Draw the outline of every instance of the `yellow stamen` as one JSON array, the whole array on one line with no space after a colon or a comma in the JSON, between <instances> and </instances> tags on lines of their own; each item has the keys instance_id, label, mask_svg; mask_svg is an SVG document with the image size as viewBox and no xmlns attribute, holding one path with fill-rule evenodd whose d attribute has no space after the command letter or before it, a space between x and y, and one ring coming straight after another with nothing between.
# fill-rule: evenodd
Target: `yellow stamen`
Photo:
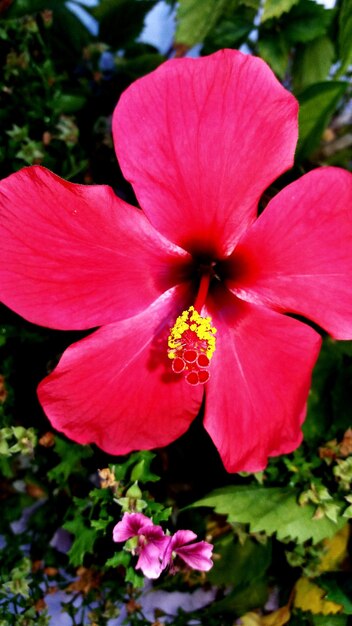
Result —
<instances>
[{"instance_id":1,"label":"yellow stamen","mask_svg":"<svg viewBox=\"0 0 352 626\"><path fill-rule=\"evenodd\" d=\"M168 357L175 362L172 367L175 373L185 372L187 381L191 384L197 384L207 382L209 375L207 368L215 350L216 344L216 329L212 325L212 321L210 317L204 317L199 314L195 307L191 306L188 310L184 311L178 317L170 332L168 339Z\"/></svg>"}]
</instances>

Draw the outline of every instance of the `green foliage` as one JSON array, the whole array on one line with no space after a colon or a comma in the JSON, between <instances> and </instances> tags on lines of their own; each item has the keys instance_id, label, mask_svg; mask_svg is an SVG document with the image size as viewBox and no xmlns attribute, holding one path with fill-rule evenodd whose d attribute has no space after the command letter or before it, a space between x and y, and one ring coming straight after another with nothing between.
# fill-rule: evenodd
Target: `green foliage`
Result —
<instances>
[{"instance_id":1,"label":"green foliage","mask_svg":"<svg viewBox=\"0 0 352 626\"><path fill-rule=\"evenodd\" d=\"M99 37L105 42L113 47L122 48L126 46L128 42L137 37L142 28L146 14L156 3L156 0L102 0L98 6L92 10L93 15L99 20Z\"/></svg>"},{"instance_id":2,"label":"green foliage","mask_svg":"<svg viewBox=\"0 0 352 626\"><path fill-rule=\"evenodd\" d=\"M347 82L330 81L315 84L308 87L297 96L300 104L299 115L299 139L297 147L297 158L301 159L306 157L312 153L318 146L323 132L331 119L333 113L345 92L348 86Z\"/></svg>"},{"instance_id":3,"label":"green foliage","mask_svg":"<svg viewBox=\"0 0 352 626\"><path fill-rule=\"evenodd\" d=\"M73 566L77 566L83 563L84 557L88 554L92 554L97 536L97 528L91 527L87 527L83 519L79 517L75 517L75 519L65 522L63 527L71 533L74 537L72 545L68 552L70 562Z\"/></svg>"},{"instance_id":4,"label":"green foliage","mask_svg":"<svg viewBox=\"0 0 352 626\"><path fill-rule=\"evenodd\" d=\"M0 155L0 169L2 177L25 165L42 164L69 178L81 171L86 165L78 142L79 132L76 120L71 114L82 109L86 101L83 84L80 94L73 92L66 75L53 62L50 47L55 40L48 40L48 32L60 26L58 22L62 10L68 21L74 19L73 29L76 39L82 25L78 22L79 28L74 27L77 20L66 7L62 6L54 14L54 18L51 25L46 26L43 16L28 16L19 20L9 19L3 23L0 32L0 41L4 63L4 71L0 81L0 136L2 148ZM64 54L60 52L61 66L68 54L70 61L78 52L70 51L66 44ZM25 10L25 3L21 9L20 3L15 3L10 7L12 16ZM61 27L69 34L69 26L64 19ZM90 42L85 28L85 44ZM81 51L82 40L75 43Z\"/></svg>"},{"instance_id":5,"label":"green foliage","mask_svg":"<svg viewBox=\"0 0 352 626\"><path fill-rule=\"evenodd\" d=\"M285 21L283 27L285 33L285 37L293 44L310 42L326 34L333 18L333 11L327 9L313 0L300 0L285 17Z\"/></svg>"},{"instance_id":6,"label":"green foliage","mask_svg":"<svg viewBox=\"0 0 352 626\"><path fill-rule=\"evenodd\" d=\"M175 41L179 44L185 45L191 47L197 43L202 42L207 35L213 28L222 14L225 7L228 3L227 0L180 0L178 8L177 19L178 24L175 36ZM230 0L231 6L235 7L238 1Z\"/></svg>"},{"instance_id":7,"label":"green foliage","mask_svg":"<svg viewBox=\"0 0 352 626\"><path fill-rule=\"evenodd\" d=\"M258 9L258 2L254 0L254 2L236 2L224 4L222 12L213 28L209 31L205 39L203 53L208 54L222 48L239 48L243 43L247 42L250 34L253 30L253 21Z\"/></svg>"},{"instance_id":8,"label":"green foliage","mask_svg":"<svg viewBox=\"0 0 352 626\"><path fill-rule=\"evenodd\" d=\"M293 85L296 92L299 92L310 85L323 81L327 78L335 56L335 52L333 44L330 38L326 36L322 36L307 43L307 45L298 47L293 66Z\"/></svg>"},{"instance_id":9,"label":"green foliage","mask_svg":"<svg viewBox=\"0 0 352 626\"><path fill-rule=\"evenodd\" d=\"M294 5L298 3L299 0L265 0L264 3L263 13L261 19L262 22L274 18L279 18L284 13L288 12Z\"/></svg>"},{"instance_id":10,"label":"green foliage","mask_svg":"<svg viewBox=\"0 0 352 626\"><path fill-rule=\"evenodd\" d=\"M325 599L341 604L346 615L352 615L352 578L350 573L338 572L329 572L316 579L316 583L326 591Z\"/></svg>"},{"instance_id":11,"label":"green foliage","mask_svg":"<svg viewBox=\"0 0 352 626\"><path fill-rule=\"evenodd\" d=\"M352 64L352 13L351 0L343 0L340 4L339 22L338 41L341 64L339 71L339 75L343 74L347 70L349 65Z\"/></svg>"},{"instance_id":12,"label":"green foliage","mask_svg":"<svg viewBox=\"0 0 352 626\"><path fill-rule=\"evenodd\" d=\"M290 49L282 33L278 33L274 39L270 34L262 36L258 42L258 51L260 55L270 66L277 75L278 76L283 79L287 71Z\"/></svg>"},{"instance_id":13,"label":"green foliage","mask_svg":"<svg viewBox=\"0 0 352 626\"><path fill-rule=\"evenodd\" d=\"M237 587L242 584L250 584L259 579L264 579L266 572L270 565L272 554L270 540L263 544L249 537L245 537L243 541L235 540L233 534L229 532L214 543L214 551L217 556L213 567L208 574L208 578L211 583L218 586L231 584Z\"/></svg>"},{"instance_id":14,"label":"green foliage","mask_svg":"<svg viewBox=\"0 0 352 626\"><path fill-rule=\"evenodd\" d=\"M279 540L294 539L301 544L309 539L316 543L327 537L331 536L347 522L342 517L335 523L328 518L314 519L314 508L309 505L299 506L297 499L298 495L296 490L291 488L252 486L225 487L217 490L193 504L192 506L213 508L217 513L225 515L230 523L242 523L249 524L251 533L264 532L270 536L276 535Z\"/></svg>"},{"instance_id":15,"label":"green foliage","mask_svg":"<svg viewBox=\"0 0 352 626\"><path fill-rule=\"evenodd\" d=\"M25 456L32 455L35 446L37 442L35 432L33 428L26 429L21 426L14 426L12 427L7 427L0 429L0 457L10 457L15 454L19 453Z\"/></svg>"},{"instance_id":16,"label":"green foliage","mask_svg":"<svg viewBox=\"0 0 352 626\"><path fill-rule=\"evenodd\" d=\"M266 582L261 580L248 583L241 583L222 599L215 602L209 607L207 612L211 615L220 615L224 614L229 616L240 616L251 610L264 605L268 596L268 588Z\"/></svg>"},{"instance_id":17,"label":"green foliage","mask_svg":"<svg viewBox=\"0 0 352 626\"><path fill-rule=\"evenodd\" d=\"M93 452L89 446L81 446L56 436L55 441L54 449L56 453L60 458L60 462L48 472L48 478L54 481L63 487L65 487L70 476L79 473L83 471L82 460L86 459L92 456Z\"/></svg>"}]
</instances>

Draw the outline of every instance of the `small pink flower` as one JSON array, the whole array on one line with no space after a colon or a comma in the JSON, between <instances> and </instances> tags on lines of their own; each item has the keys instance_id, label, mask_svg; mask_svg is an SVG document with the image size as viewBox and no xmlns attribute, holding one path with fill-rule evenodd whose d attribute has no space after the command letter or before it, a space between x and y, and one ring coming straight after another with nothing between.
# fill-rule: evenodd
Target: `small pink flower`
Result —
<instances>
[{"instance_id":1,"label":"small pink flower","mask_svg":"<svg viewBox=\"0 0 352 626\"><path fill-rule=\"evenodd\" d=\"M174 560L178 557L191 568L202 571L208 571L213 565L211 558L213 547L210 543L203 541L191 543L197 536L192 530L179 530L171 537L164 554L163 567L170 566L171 571L177 570L177 564Z\"/></svg>"},{"instance_id":2,"label":"small pink flower","mask_svg":"<svg viewBox=\"0 0 352 626\"><path fill-rule=\"evenodd\" d=\"M159 577L163 567L163 557L166 548L169 542L169 538L165 536L161 527L153 524L151 520L143 514L137 513L125 513L121 521L113 528L113 540L116 542L126 541L136 536L138 540L135 552L139 557L135 568L141 569L144 575L148 578L154 579Z\"/></svg>"},{"instance_id":3,"label":"small pink flower","mask_svg":"<svg viewBox=\"0 0 352 626\"><path fill-rule=\"evenodd\" d=\"M116 524L113 530L113 541L118 542L126 541L131 538L138 535L141 529L146 526L153 526L153 523L150 518L140 513L125 513L121 521Z\"/></svg>"}]
</instances>

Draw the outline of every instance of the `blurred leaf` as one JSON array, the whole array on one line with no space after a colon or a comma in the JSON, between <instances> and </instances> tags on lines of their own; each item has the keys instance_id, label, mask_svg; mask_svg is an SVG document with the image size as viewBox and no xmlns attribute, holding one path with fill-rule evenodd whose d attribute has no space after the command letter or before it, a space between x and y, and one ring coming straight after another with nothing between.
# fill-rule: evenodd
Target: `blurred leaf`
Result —
<instances>
[{"instance_id":1,"label":"blurred leaf","mask_svg":"<svg viewBox=\"0 0 352 626\"><path fill-rule=\"evenodd\" d=\"M147 54L143 54L133 58L129 59L125 57L117 59L117 67L129 76L133 80L134 80L156 69L162 62L166 60L164 56L160 54L156 53L151 53Z\"/></svg>"},{"instance_id":2,"label":"blurred leaf","mask_svg":"<svg viewBox=\"0 0 352 626\"><path fill-rule=\"evenodd\" d=\"M316 579L317 584L325 590L326 594L326 599L337 603L343 606L344 613L348 615L352 615L352 576L350 572L337 572L333 573L327 573Z\"/></svg>"},{"instance_id":3,"label":"blurred leaf","mask_svg":"<svg viewBox=\"0 0 352 626\"><path fill-rule=\"evenodd\" d=\"M326 615L340 613L343 607L339 604L329 601L324 598L326 592L317 585L309 580L308 578L302 577L297 581L295 589L295 594L293 603L296 608L299 608L304 611L309 611L315 614L321 614Z\"/></svg>"},{"instance_id":4,"label":"blurred leaf","mask_svg":"<svg viewBox=\"0 0 352 626\"><path fill-rule=\"evenodd\" d=\"M339 16L339 28L338 39L339 53L341 60L341 66L339 70L338 75L344 74L344 72L352 62L352 9L351 0L342 0Z\"/></svg>"},{"instance_id":5,"label":"blurred leaf","mask_svg":"<svg viewBox=\"0 0 352 626\"><path fill-rule=\"evenodd\" d=\"M279 18L282 14L289 11L299 0L264 0L264 7L263 14L261 20L263 22L269 19L275 18Z\"/></svg>"},{"instance_id":6,"label":"blurred leaf","mask_svg":"<svg viewBox=\"0 0 352 626\"><path fill-rule=\"evenodd\" d=\"M258 51L260 56L269 64L272 69L281 79L284 78L287 69L289 58L289 48L282 34L280 32L274 37L270 34L260 38L258 42Z\"/></svg>"},{"instance_id":7,"label":"blurred leaf","mask_svg":"<svg viewBox=\"0 0 352 626\"><path fill-rule=\"evenodd\" d=\"M284 25L285 38L292 43L306 43L326 34L328 28L333 18L333 11L328 9L312 0L301 0L298 4L294 6L287 16Z\"/></svg>"},{"instance_id":8,"label":"blurred leaf","mask_svg":"<svg viewBox=\"0 0 352 626\"><path fill-rule=\"evenodd\" d=\"M56 6L59 6L63 3L58 0L16 0L8 9L6 13L6 18L10 18L21 17L25 15L29 15L47 9L52 9Z\"/></svg>"},{"instance_id":9,"label":"blurred leaf","mask_svg":"<svg viewBox=\"0 0 352 626\"><path fill-rule=\"evenodd\" d=\"M65 93L60 93L54 101L54 108L57 113L62 113L69 114L78 111L83 108L86 102L86 98L82 95Z\"/></svg>"},{"instance_id":10,"label":"blurred leaf","mask_svg":"<svg viewBox=\"0 0 352 626\"><path fill-rule=\"evenodd\" d=\"M115 520L112 516L109 516L105 518L102 517L97 520L91 520L91 526L94 530L99 531L97 532L102 531L106 532L107 527Z\"/></svg>"},{"instance_id":11,"label":"blurred leaf","mask_svg":"<svg viewBox=\"0 0 352 626\"><path fill-rule=\"evenodd\" d=\"M297 156L301 159L310 155L319 144L323 131L327 126L341 98L347 89L348 82L331 81L318 83L310 86L298 95L298 99L300 104L299 117L299 138L297 148Z\"/></svg>"},{"instance_id":12,"label":"blurred leaf","mask_svg":"<svg viewBox=\"0 0 352 626\"><path fill-rule=\"evenodd\" d=\"M331 614L326 616L322 615L312 615L312 619L311 624L314 626L347 626L347 616L337 614L333 615Z\"/></svg>"},{"instance_id":13,"label":"blurred leaf","mask_svg":"<svg viewBox=\"0 0 352 626\"><path fill-rule=\"evenodd\" d=\"M142 451L139 453L140 459L132 469L130 478L133 482L138 481L143 484L149 482L155 482L160 480L160 477L151 471L150 467L155 457L155 454L149 451Z\"/></svg>"},{"instance_id":14,"label":"blurred leaf","mask_svg":"<svg viewBox=\"0 0 352 626\"><path fill-rule=\"evenodd\" d=\"M239 0L239 5L243 5L256 11L259 9L260 4L260 0Z\"/></svg>"},{"instance_id":15,"label":"blurred leaf","mask_svg":"<svg viewBox=\"0 0 352 626\"><path fill-rule=\"evenodd\" d=\"M55 439L55 445L54 449L61 459L60 463L50 470L47 475L50 480L53 480L60 484L66 485L67 481L71 474L78 473L82 471L81 461L92 456L93 452L91 448L88 446L79 445L65 440L57 436Z\"/></svg>"},{"instance_id":16,"label":"blurred leaf","mask_svg":"<svg viewBox=\"0 0 352 626\"><path fill-rule=\"evenodd\" d=\"M347 552L350 533L350 525L346 524L343 528L330 539L324 539L324 546L322 556L319 565L319 572L326 572L336 570L340 564L347 556Z\"/></svg>"},{"instance_id":17,"label":"blurred leaf","mask_svg":"<svg viewBox=\"0 0 352 626\"><path fill-rule=\"evenodd\" d=\"M271 562L271 542L264 545L257 542L250 538L246 538L245 543L235 542L232 533L222 537L220 541L215 542L214 551L218 556L207 576L210 582L215 585L239 585L242 583L249 583L263 577Z\"/></svg>"},{"instance_id":18,"label":"blurred leaf","mask_svg":"<svg viewBox=\"0 0 352 626\"><path fill-rule=\"evenodd\" d=\"M346 524L346 519L340 518L336 524L326 517L319 519L312 519L316 508L308 504L301 507L297 502L297 491L291 488L253 486L231 486L218 489L190 506L193 507L213 507L217 513L225 515L230 523L239 522L249 524L251 532L264 532L270 536L275 534L279 540L291 538L301 544L310 538L314 544L333 535Z\"/></svg>"},{"instance_id":19,"label":"blurred leaf","mask_svg":"<svg viewBox=\"0 0 352 626\"><path fill-rule=\"evenodd\" d=\"M241 583L222 600L212 603L207 610L209 615L225 613L229 613L231 617L240 616L252 609L262 606L265 602L268 595L268 589L267 582L262 580L258 580L248 584Z\"/></svg>"},{"instance_id":20,"label":"blurred leaf","mask_svg":"<svg viewBox=\"0 0 352 626\"><path fill-rule=\"evenodd\" d=\"M155 5L157 0L101 0L100 4L91 11L94 16L99 22L99 38L116 49L123 48L129 43L133 41L140 33L143 27L145 16Z\"/></svg>"},{"instance_id":21,"label":"blurred leaf","mask_svg":"<svg viewBox=\"0 0 352 626\"><path fill-rule=\"evenodd\" d=\"M264 616L259 614L256 612L251 612L241 616L241 626L284 626L289 620L291 616L290 610L288 606L283 606L275 611Z\"/></svg>"},{"instance_id":22,"label":"blurred leaf","mask_svg":"<svg viewBox=\"0 0 352 626\"><path fill-rule=\"evenodd\" d=\"M293 76L293 83L295 91L299 91L310 85L325 80L329 73L334 58L335 52L333 44L329 37L322 36L297 49L292 70Z\"/></svg>"},{"instance_id":23,"label":"blurred leaf","mask_svg":"<svg viewBox=\"0 0 352 626\"><path fill-rule=\"evenodd\" d=\"M323 340L323 342L319 357L313 372L313 376L311 388L308 399L308 408L307 417L302 428L304 436L304 440L312 446L316 446L322 443L322 433L324 433L324 441L329 437L333 418L331 403L331 390L338 370L341 362L341 355L338 349L344 342L336 342L330 339Z\"/></svg>"},{"instance_id":24,"label":"blurred leaf","mask_svg":"<svg viewBox=\"0 0 352 626\"><path fill-rule=\"evenodd\" d=\"M237 17L232 20L221 20L215 27L210 34L205 43L206 52L214 52L220 48L234 48L239 46L248 36L253 29L253 22L247 20L243 17Z\"/></svg>"},{"instance_id":25,"label":"blurred leaf","mask_svg":"<svg viewBox=\"0 0 352 626\"><path fill-rule=\"evenodd\" d=\"M215 25L226 7L228 10L229 1L234 8L238 5L238 0L179 0L177 16L177 26L175 36L175 43L182 44L191 47L196 44L202 42Z\"/></svg>"},{"instance_id":26,"label":"blurred leaf","mask_svg":"<svg viewBox=\"0 0 352 626\"><path fill-rule=\"evenodd\" d=\"M82 565L85 555L89 553L93 553L93 549L97 534L95 528L88 528L85 524L82 518L78 516L74 520L70 520L64 523L63 528L74 535L74 540L71 547L68 552L70 563L74 566Z\"/></svg>"},{"instance_id":27,"label":"blurred leaf","mask_svg":"<svg viewBox=\"0 0 352 626\"><path fill-rule=\"evenodd\" d=\"M125 550L121 550L120 552L116 552L113 557L109 558L106 562L105 565L108 567L113 567L113 568L117 567L121 565L125 567L129 565L131 558L131 556L129 552Z\"/></svg>"},{"instance_id":28,"label":"blurred leaf","mask_svg":"<svg viewBox=\"0 0 352 626\"><path fill-rule=\"evenodd\" d=\"M202 54L209 54L216 51L221 48L238 48L247 41L248 37L255 27L254 20L258 10L257 0L252 1L250 0L243 2L239 1L239 5L237 8L235 3L226 5L220 18L205 38L203 50Z\"/></svg>"}]
</instances>

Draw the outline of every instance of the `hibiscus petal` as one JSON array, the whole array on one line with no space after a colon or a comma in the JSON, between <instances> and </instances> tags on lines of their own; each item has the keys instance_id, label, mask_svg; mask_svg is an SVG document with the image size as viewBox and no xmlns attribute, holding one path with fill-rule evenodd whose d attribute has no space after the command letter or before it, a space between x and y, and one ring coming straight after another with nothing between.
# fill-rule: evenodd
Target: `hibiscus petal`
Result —
<instances>
[{"instance_id":1,"label":"hibiscus petal","mask_svg":"<svg viewBox=\"0 0 352 626\"><path fill-rule=\"evenodd\" d=\"M255 218L258 200L265 188L280 174L292 165L297 135L297 103L292 95L282 87L266 64L260 59L232 50L222 50L210 56L196 59L176 59L169 61L147 76L137 81L124 92L115 110L113 121L113 130L116 152L124 174L132 184L142 207L156 228L170 239L193 254L221 257L231 252L240 235Z\"/></svg>"},{"instance_id":2,"label":"hibiscus petal","mask_svg":"<svg viewBox=\"0 0 352 626\"><path fill-rule=\"evenodd\" d=\"M305 415L305 407L311 380L311 374L321 346L321 338L312 328L294 319L264 308L238 300L228 292L218 289L209 301L209 312L217 329L217 346L210 367L211 376L207 387L204 425L218 449L226 468L229 472L262 470L266 466L268 457L293 451L300 444L302 437L300 427Z\"/></svg>"},{"instance_id":3,"label":"hibiscus petal","mask_svg":"<svg viewBox=\"0 0 352 626\"><path fill-rule=\"evenodd\" d=\"M137 535L141 529L148 525L152 525L152 521L146 516L140 513L125 513L121 521L116 524L113 530L113 541L118 542L126 541L131 538Z\"/></svg>"},{"instance_id":4,"label":"hibiscus petal","mask_svg":"<svg viewBox=\"0 0 352 626\"><path fill-rule=\"evenodd\" d=\"M68 183L42 167L30 167L10 176L0 183L0 297L4 303L32 322L60 329L83 329L129 317L147 306L163 292L179 282L184 274L185 265L190 260L188 255L159 235L139 210L124 203L107 186L85 186Z\"/></svg>"},{"instance_id":5,"label":"hibiscus petal","mask_svg":"<svg viewBox=\"0 0 352 626\"><path fill-rule=\"evenodd\" d=\"M133 318L102 328L67 349L55 370L39 385L38 392L40 401L53 426L80 444L93 442L110 454L124 454L137 449L148 449L168 444L186 431L199 409L203 392L200 387L192 387L185 382L184 377L173 374L167 354L167 338L170 328L179 312L186 308L186 288L175 288L163 296L144 312Z\"/></svg>"},{"instance_id":6,"label":"hibiscus petal","mask_svg":"<svg viewBox=\"0 0 352 626\"><path fill-rule=\"evenodd\" d=\"M303 315L318 324L337 339L350 339L352 335L352 174L339 168L328 167L312 171L284 189L270 202L261 216L243 237L229 262L228 271L231 277L229 283L233 292L243 299L264 304L273 308Z\"/></svg>"}]
</instances>

